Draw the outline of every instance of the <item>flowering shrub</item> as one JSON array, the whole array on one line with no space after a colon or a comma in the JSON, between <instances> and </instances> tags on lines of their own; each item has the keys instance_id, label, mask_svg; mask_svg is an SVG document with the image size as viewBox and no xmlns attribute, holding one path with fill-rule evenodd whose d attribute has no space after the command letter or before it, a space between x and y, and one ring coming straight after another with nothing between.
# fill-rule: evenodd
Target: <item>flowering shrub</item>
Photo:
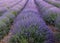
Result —
<instances>
[{"instance_id":1,"label":"flowering shrub","mask_svg":"<svg viewBox=\"0 0 60 43\"><path fill-rule=\"evenodd\" d=\"M54 37L53 39L53 34L51 30L50 32L50 30L47 26L43 20L39 15L37 12L31 11L21 11L23 12L19 14L16 19L14 23L13 28L9 31L12 33L13 37L11 37L10 42L11 43L43 43L48 42L46 43L50 42L53 43L54 39L53 41Z\"/></svg>"}]
</instances>

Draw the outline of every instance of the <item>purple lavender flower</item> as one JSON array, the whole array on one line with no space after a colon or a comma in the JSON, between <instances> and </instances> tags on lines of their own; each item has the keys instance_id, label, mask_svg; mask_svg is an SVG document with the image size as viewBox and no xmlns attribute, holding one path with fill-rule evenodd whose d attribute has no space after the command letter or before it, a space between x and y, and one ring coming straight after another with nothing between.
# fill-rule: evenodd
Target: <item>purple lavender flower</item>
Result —
<instances>
[{"instance_id":1,"label":"purple lavender flower","mask_svg":"<svg viewBox=\"0 0 60 43\"><path fill-rule=\"evenodd\" d=\"M34 38L35 42L34 40L34 43L40 42L43 43L43 42L48 40L48 41L53 43L54 39L52 31L48 28L44 21L37 12L31 11L22 11L17 17L15 21L14 22L13 28L9 31L11 32L14 37L15 34L22 35L20 34L25 35L23 36L29 38L30 37ZM37 37L37 41L36 39Z\"/></svg>"}]
</instances>

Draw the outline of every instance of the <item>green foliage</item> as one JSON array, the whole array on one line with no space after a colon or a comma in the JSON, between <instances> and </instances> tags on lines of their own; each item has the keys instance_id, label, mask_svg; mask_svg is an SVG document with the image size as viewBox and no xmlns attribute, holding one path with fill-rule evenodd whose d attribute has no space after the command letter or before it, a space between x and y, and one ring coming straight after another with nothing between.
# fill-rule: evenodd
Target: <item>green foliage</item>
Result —
<instances>
[{"instance_id":1,"label":"green foliage","mask_svg":"<svg viewBox=\"0 0 60 43\"><path fill-rule=\"evenodd\" d=\"M16 13L18 12L14 11L11 13L14 14L16 16L18 14Z\"/></svg>"},{"instance_id":2,"label":"green foliage","mask_svg":"<svg viewBox=\"0 0 60 43\"><path fill-rule=\"evenodd\" d=\"M19 34L15 35L10 39L10 43L43 43L45 39L45 36L41 33L42 34L38 33L38 35L36 32L39 26L37 25L30 25L30 26L26 28L27 27L23 27L22 26L21 31Z\"/></svg>"},{"instance_id":3,"label":"green foliage","mask_svg":"<svg viewBox=\"0 0 60 43\"><path fill-rule=\"evenodd\" d=\"M0 22L0 41L7 33L8 35L9 29L10 31L10 26L6 25L4 22Z\"/></svg>"},{"instance_id":4,"label":"green foliage","mask_svg":"<svg viewBox=\"0 0 60 43\"><path fill-rule=\"evenodd\" d=\"M0 40L6 35L7 35L10 29L11 24L12 24L14 17L15 19L15 14L14 16L11 12L8 12L6 13L2 16L0 18Z\"/></svg>"},{"instance_id":5,"label":"green foliage","mask_svg":"<svg viewBox=\"0 0 60 43\"><path fill-rule=\"evenodd\" d=\"M27 43L26 37L25 39L23 36L14 35L16 36L11 37L10 42L11 43Z\"/></svg>"},{"instance_id":6,"label":"green foliage","mask_svg":"<svg viewBox=\"0 0 60 43\"><path fill-rule=\"evenodd\" d=\"M60 32L56 32L55 35L55 37L56 41L60 41Z\"/></svg>"},{"instance_id":7,"label":"green foliage","mask_svg":"<svg viewBox=\"0 0 60 43\"><path fill-rule=\"evenodd\" d=\"M52 14L54 13L51 14L43 19L50 24L54 24L55 26L54 21L56 20L57 16L57 14Z\"/></svg>"},{"instance_id":8,"label":"green foliage","mask_svg":"<svg viewBox=\"0 0 60 43\"><path fill-rule=\"evenodd\" d=\"M57 27L57 30L60 31L60 23L59 22L55 24L55 27Z\"/></svg>"}]
</instances>

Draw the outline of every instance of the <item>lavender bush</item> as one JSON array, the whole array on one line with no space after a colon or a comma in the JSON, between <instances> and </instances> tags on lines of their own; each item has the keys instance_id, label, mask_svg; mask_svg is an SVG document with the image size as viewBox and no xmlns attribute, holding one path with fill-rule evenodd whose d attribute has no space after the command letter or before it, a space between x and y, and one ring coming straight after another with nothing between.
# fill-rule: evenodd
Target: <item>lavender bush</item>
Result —
<instances>
[{"instance_id":1,"label":"lavender bush","mask_svg":"<svg viewBox=\"0 0 60 43\"><path fill-rule=\"evenodd\" d=\"M37 12L31 11L22 11L21 14L19 14L14 22L13 28L9 31L12 33L13 37L11 37L10 42L11 43L44 43L46 42L49 43L47 42L51 43L49 42L54 43L54 40L52 31L50 31L50 30L47 26L43 20L39 15Z\"/></svg>"},{"instance_id":2,"label":"lavender bush","mask_svg":"<svg viewBox=\"0 0 60 43\"><path fill-rule=\"evenodd\" d=\"M4 15L0 17L0 41L7 33L8 35L9 29L10 31L10 26L12 21L11 21L15 16L10 12L6 12L6 14L4 14Z\"/></svg>"},{"instance_id":3,"label":"lavender bush","mask_svg":"<svg viewBox=\"0 0 60 43\"><path fill-rule=\"evenodd\" d=\"M8 33L10 29L11 23L12 25L14 18L15 20L16 15L18 15L17 12L13 11L11 11L11 10L6 12L3 14L4 15L0 17L0 41L7 33L8 35Z\"/></svg>"},{"instance_id":4,"label":"lavender bush","mask_svg":"<svg viewBox=\"0 0 60 43\"><path fill-rule=\"evenodd\" d=\"M17 14L15 13L13 13L9 11L5 13L4 12L3 16L0 17L0 41L7 33L8 35L8 33L10 29L10 27Z\"/></svg>"}]
</instances>

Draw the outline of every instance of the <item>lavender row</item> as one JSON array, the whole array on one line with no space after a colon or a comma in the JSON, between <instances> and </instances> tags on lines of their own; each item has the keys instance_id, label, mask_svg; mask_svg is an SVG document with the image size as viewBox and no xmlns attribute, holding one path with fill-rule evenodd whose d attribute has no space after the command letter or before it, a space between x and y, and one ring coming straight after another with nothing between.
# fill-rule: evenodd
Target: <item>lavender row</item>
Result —
<instances>
[{"instance_id":1,"label":"lavender row","mask_svg":"<svg viewBox=\"0 0 60 43\"><path fill-rule=\"evenodd\" d=\"M13 6L14 6L20 2L22 1L20 0L1 0L0 3L0 8L5 8L8 7L6 8L10 7L9 8Z\"/></svg>"},{"instance_id":2,"label":"lavender row","mask_svg":"<svg viewBox=\"0 0 60 43\"><path fill-rule=\"evenodd\" d=\"M23 0L11 8L9 9L16 12L17 12L21 11L26 5L28 1L29 0Z\"/></svg>"},{"instance_id":3,"label":"lavender row","mask_svg":"<svg viewBox=\"0 0 60 43\"><path fill-rule=\"evenodd\" d=\"M3 0L5 1L2 0L4 5L6 6L4 7L9 7L9 8L14 6L18 4L18 3L22 1L23 0Z\"/></svg>"},{"instance_id":4,"label":"lavender row","mask_svg":"<svg viewBox=\"0 0 60 43\"><path fill-rule=\"evenodd\" d=\"M16 17L15 14L14 14L10 12L6 12L5 14L4 12L4 15L0 17L0 41L7 33L8 35L8 33L10 29L10 27L15 17Z\"/></svg>"},{"instance_id":5,"label":"lavender row","mask_svg":"<svg viewBox=\"0 0 60 43\"><path fill-rule=\"evenodd\" d=\"M59 20L60 16L60 9L56 7L55 7L52 5L42 0L35 0L36 5L39 7L40 8L38 8L42 15L41 15L43 19L51 24L54 24L59 30L60 28L60 18ZM43 5L43 3L44 3L44 4Z\"/></svg>"},{"instance_id":6,"label":"lavender row","mask_svg":"<svg viewBox=\"0 0 60 43\"><path fill-rule=\"evenodd\" d=\"M45 1L59 8L60 8L60 1L54 0L43 0Z\"/></svg>"},{"instance_id":7,"label":"lavender row","mask_svg":"<svg viewBox=\"0 0 60 43\"><path fill-rule=\"evenodd\" d=\"M57 15L57 17L54 22L55 23L55 27L57 27L60 32L60 19L59 19L60 18L60 14ZM54 1L54 0L51 0L49 1L49 0L45 0L46 2L49 2L50 4L53 4L57 6L59 6L59 4L58 3L60 3L59 1ZM60 10L60 9L59 10ZM60 12L60 11L59 11Z\"/></svg>"},{"instance_id":8,"label":"lavender row","mask_svg":"<svg viewBox=\"0 0 60 43\"><path fill-rule=\"evenodd\" d=\"M33 43L54 43L54 39L52 31L49 29L43 20L38 13L30 10L28 11L23 11L19 14L14 22L13 27L10 31L10 34L11 32L13 36L11 37L10 42L11 43L24 43L22 42L26 43L30 43L28 42Z\"/></svg>"},{"instance_id":9,"label":"lavender row","mask_svg":"<svg viewBox=\"0 0 60 43\"><path fill-rule=\"evenodd\" d=\"M16 0L8 0L10 1L6 0L1 0L0 3L0 15L1 15L7 11L8 9L9 8L15 4L15 3L19 3L14 1Z\"/></svg>"},{"instance_id":10,"label":"lavender row","mask_svg":"<svg viewBox=\"0 0 60 43\"><path fill-rule=\"evenodd\" d=\"M9 31L10 30L10 27L12 23L16 16L20 13L21 9L23 9L25 4L27 3L25 2L24 5L23 4L21 8L18 8L17 12L16 10L10 9L9 10L3 14L3 16L0 17L0 41L5 35L8 34ZM18 6L17 7L18 7ZM22 8L23 7L23 8ZM17 8L16 9L17 9Z\"/></svg>"},{"instance_id":11,"label":"lavender row","mask_svg":"<svg viewBox=\"0 0 60 43\"><path fill-rule=\"evenodd\" d=\"M51 23L52 22L58 17L56 16L60 14L60 10L52 5L49 4L42 0L35 0L35 2L39 8L40 12L42 12L42 15L43 19ZM44 3L44 4L43 5L43 3Z\"/></svg>"},{"instance_id":12,"label":"lavender row","mask_svg":"<svg viewBox=\"0 0 60 43\"><path fill-rule=\"evenodd\" d=\"M0 15L2 15L6 12L10 10L17 12L21 11L24 7L27 2L27 0L19 0L15 2L15 0L9 0L11 1L5 0L5 2L7 2L9 3L4 3L4 1L3 0L2 0L3 2L0 1L1 5L0 3ZM13 4L12 5L12 3L13 3ZM23 4L22 5L22 3L23 3ZM7 5L6 6L6 4L7 4Z\"/></svg>"}]
</instances>

